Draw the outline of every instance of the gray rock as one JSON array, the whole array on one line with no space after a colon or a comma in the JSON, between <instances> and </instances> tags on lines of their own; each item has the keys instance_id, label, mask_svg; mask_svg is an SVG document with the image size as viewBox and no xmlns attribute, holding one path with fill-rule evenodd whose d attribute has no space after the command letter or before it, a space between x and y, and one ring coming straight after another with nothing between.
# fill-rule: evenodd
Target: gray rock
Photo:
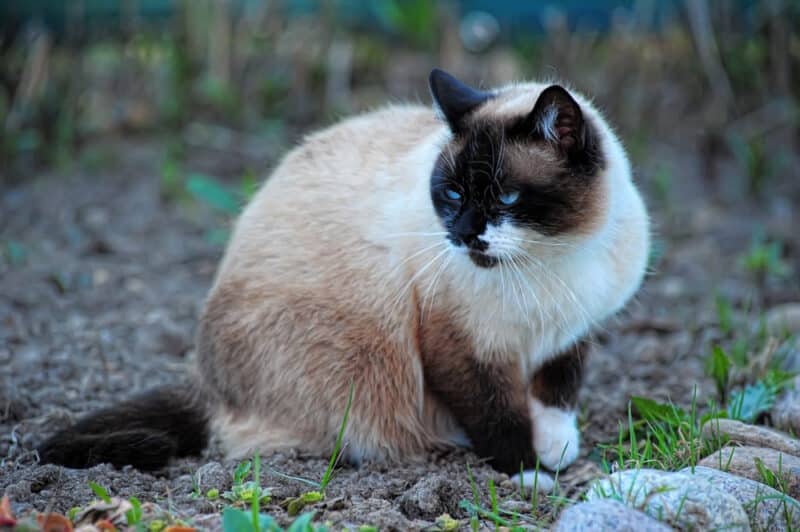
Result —
<instances>
[{"instance_id":1,"label":"gray rock","mask_svg":"<svg viewBox=\"0 0 800 532\"><path fill-rule=\"evenodd\" d=\"M645 513L630 507L616 500L610 499L602 499L576 504L565 509L551 530L555 532L600 532L604 531L625 532L668 532L674 530L670 526L651 517Z\"/></svg>"},{"instance_id":2,"label":"gray rock","mask_svg":"<svg viewBox=\"0 0 800 532\"><path fill-rule=\"evenodd\" d=\"M780 397L776 401L771 411L771 418L774 425L781 429L790 431L796 434L800 433L800 389L795 388L786 392Z\"/></svg>"},{"instance_id":3,"label":"gray rock","mask_svg":"<svg viewBox=\"0 0 800 532\"><path fill-rule=\"evenodd\" d=\"M751 425L740 421L729 419L711 419L702 428L701 435L704 440L714 443L720 441L743 444L758 447L768 447L792 455L800 457L800 441L786 433L762 426Z\"/></svg>"},{"instance_id":4,"label":"gray rock","mask_svg":"<svg viewBox=\"0 0 800 532\"><path fill-rule=\"evenodd\" d=\"M776 474L780 473L785 483L787 494L794 498L800 498L800 458L770 448L762 447L742 446L744 447L726 447L701 460L699 465L723 470L727 472L759 482L765 482L762 474L757 465L756 459L760 460L764 467Z\"/></svg>"},{"instance_id":5,"label":"gray rock","mask_svg":"<svg viewBox=\"0 0 800 532\"><path fill-rule=\"evenodd\" d=\"M205 495L210 489L217 489L221 493L229 489L232 484L231 474L218 462L213 461L203 465L197 470L195 478L200 490L201 494Z\"/></svg>"},{"instance_id":6,"label":"gray rock","mask_svg":"<svg viewBox=\"0 0 800 532\"><path fill-rule=\"evenodd\" d=\"M800 504L795 501L785 500L778 491L756 481L712 468L696 466L692 475L690 467L680 471L696 478L708 480L715 487L733 496L737 499L748 514L751 526L755 530L767 530L779 532L786 530L797 530L800 526Z\"/></svg>"},{"instance_id":7,"label":"gray rock","mask_svg":"<svg viewBox=\"0 0 800 532\"><path fill-rule=\"evenodd\" d=\"M589 501L615 498L679 529L702 530L714 530L719 529L745 531L749 531L750 527L748 515L734 496L714 487L710 482L682 473L673 473L648 469L620 471L593 483L587 495Z\"/></svg>"}]
</instances>

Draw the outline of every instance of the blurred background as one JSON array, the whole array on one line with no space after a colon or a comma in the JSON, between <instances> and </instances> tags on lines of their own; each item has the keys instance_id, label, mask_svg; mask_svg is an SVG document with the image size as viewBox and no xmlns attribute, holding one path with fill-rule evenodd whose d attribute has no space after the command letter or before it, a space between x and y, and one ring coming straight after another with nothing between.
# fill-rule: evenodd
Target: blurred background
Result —
<instances>
[{"instance_id":1,"label":"blurred background","mask_svg":"<svg viewBox=\"0 0 800 532\"><path fill-rule=\"evenodd\" d=\"M715 197L765 195L794 173L793 154L799 144L797 96L800 91L800 4L796 0L695 2L610 0L545 2L474 0L435 2L420 0L216 0L8 0L0 4L0 177L5 183L28 179L49 168L79 166L90 172L114 161L119 141L155 140L162 148L165 194L180 194L178 167L189 151L201 151L215 160L204 170L222 179L259 177L304 132L348 114L398 100L429 101L425 76L437 65L482 87L527 78L561 78L592 97L618 128L645 181L659 200L668 201L675 180L690 180Z\"/></svg>"}]
</instances>

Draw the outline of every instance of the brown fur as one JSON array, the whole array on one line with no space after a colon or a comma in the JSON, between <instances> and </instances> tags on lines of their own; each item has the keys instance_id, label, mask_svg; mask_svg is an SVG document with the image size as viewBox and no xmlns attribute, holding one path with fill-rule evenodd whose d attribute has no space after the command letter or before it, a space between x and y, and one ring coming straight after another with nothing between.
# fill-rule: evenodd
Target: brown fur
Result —
<instances>
[{"instance_id":1,"label":"brown fur","mask_svg":"<svg viewBox=\"0 0 800 532\"><path fill-rule=\"evenodd\" d=\"M582 341L566 350L547 362L537 370L531 381L531 393L546 406L554 406L571 410L577 406L578 394L583 374L583 369L589 350L588 342Z\"/></svg>"}]
</instances>

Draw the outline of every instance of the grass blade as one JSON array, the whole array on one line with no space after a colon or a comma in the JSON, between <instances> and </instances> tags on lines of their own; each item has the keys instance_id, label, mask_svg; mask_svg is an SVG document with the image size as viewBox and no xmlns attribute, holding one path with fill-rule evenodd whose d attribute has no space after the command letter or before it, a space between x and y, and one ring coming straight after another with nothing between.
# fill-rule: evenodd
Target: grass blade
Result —
<instances>
[{"instance_id":1,"label":"grass blade","mask_svg":"<svg viewBox=\"0 0 800 532\"><path fill-rule=\"evenodd\" d=\"M345 411L333 452L326 470L319 485L320 492L324 492L331 479L336 462L338 461L339 453L341 449L343 437L352 404L354 393L354 384L351 382Z\"/></svg>"}]
</instances>

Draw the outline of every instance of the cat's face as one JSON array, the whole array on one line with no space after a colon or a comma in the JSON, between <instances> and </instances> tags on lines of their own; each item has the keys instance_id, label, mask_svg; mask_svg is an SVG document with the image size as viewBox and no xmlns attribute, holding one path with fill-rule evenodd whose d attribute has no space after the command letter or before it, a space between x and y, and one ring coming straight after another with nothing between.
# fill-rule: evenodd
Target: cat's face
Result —
<instances>
[{"instance_id":1,"label":"cat's face","mask_svg":"<svg viewBox=\"0 0 800 532\"><path fill-rule=\"evenodd\" d=\"M530 254L536 247L570 245L567 237L591 231L601 195L598 174L604 162L593 127L584 120L580 107L565 89L553 85L542 92L533 108L518 116L493 117L491 113L475 113L477 109L494 99L496 95L474 91L441 71L434 71L431 77L432 92L453 132L453 139L444 149L435 165L431 178L430 189L432 202L452 245L468 255L475 265L487 268L504 261L513 262Z\"/></svg>"}]
</instances>

